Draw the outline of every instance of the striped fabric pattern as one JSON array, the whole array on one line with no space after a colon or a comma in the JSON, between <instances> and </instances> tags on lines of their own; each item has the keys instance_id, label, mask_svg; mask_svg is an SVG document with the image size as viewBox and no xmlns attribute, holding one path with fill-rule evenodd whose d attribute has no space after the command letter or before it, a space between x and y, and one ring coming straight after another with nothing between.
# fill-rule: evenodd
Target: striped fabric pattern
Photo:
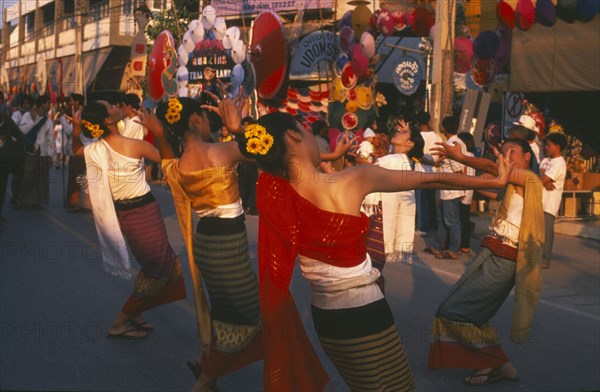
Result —
<instances>
[{"instance_id":1,"label":"striped fabric pattern","mask_svg":"<svg viewBox=\"0 0 600 392\"><path fill-rule=\"evenodd\" d=\"M259 323L260 317L258 286L257 277L250 263L246 230L238 233L225 235L207 235L196 233L194 241L194 256L196 264L202 274L208 293L212 319L230 324L247 325L255 325Z\"/></svg>"},{"instance_id":2,"label":"striped fabric pattern","mask_svg":"<svg viewBox=\"0 0 600 392\"><path fill-rule=\"evenodd\" d=\"M351 339L334 339L318 336L324 350L352 391L415 391L414 379L394 324L374 335Z\"/></svg>"},{"instance_id":3,"label":"striped fabric pattern","mask_svg":"<svg viewBox=\"0 0 600 392\"><path fill-rule=\"evenodd\" d=\"M159 278L164 277L171 273L176 262L177 256L169 243L165 225L161 214L159 205L155 200L149 203L131 210L118 210L116 211L122 233L126 239L131 251L141 266L144 273L152 278Z\"/></svg>"}]
</instances>

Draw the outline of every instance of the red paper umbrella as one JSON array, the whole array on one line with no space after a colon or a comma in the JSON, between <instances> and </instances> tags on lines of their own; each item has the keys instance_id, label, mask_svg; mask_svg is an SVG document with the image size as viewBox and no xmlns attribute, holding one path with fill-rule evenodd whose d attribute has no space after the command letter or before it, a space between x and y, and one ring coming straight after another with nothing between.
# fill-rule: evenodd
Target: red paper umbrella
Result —
<instances>
[{"instance_id":1,"label":"red paper umbrella","mask_svg":"<svg viewBox=\"0 0 600 392\"><path fill-rule=\"evenodd\" d=\"M532 27L535 22L535 15L536 8L531 0L518 0L517 7L515 17L515 22L518 28L525 31L528 30Z\"/></svg>"},{"instance_id":2,"label":"red paper umbrella","mask_svg":"<svg viewBox=\"0 0 600 392\"><path fill-rule=\"evenodd\" d=\"M428 10L424 7L418 7L414 12L414 21L412 25L412 30L415 35L423 37L428 37L430 30L435 23L435 19L433 14Z\"/></svg>"},{"instance_id":3,"label":"red paper umbrella","mask_svg":"<svg viewBox=\"0 0 600 392\"><path fill-rule=\"evenodd\" d=\"M455 40L455 57L454 68L455 72L463 74L468 72L470 69L473 56L473 52L472 43L468 38L464 37L457 37Z\"/></svg>"},{"instance_id":4,"label":"red paper umbrella","mask_svg":"<svg viewBox=\"0 0 600 392\"><path fill-rule=\"evenodd\" d=\"M493 81L496 74L496 67L494 59L490 58L491 59L476 59L473 63L471 70L471 77L475 84L481 87L484 87L488 85Z\"/></svg>"},{"instance_id":5,"label":"red paper umbrella","mask_svg":"<svg viewBox=\"0 0 600 392\"><path fill-rule=\"evenodd\" d=\"M499 20L502 25L509 29L513 29L515 26L515 10L513 10L512 6L503 0L497 4L497 16Z\"/></svg>"},{"instance_id":6,"label":"red paper umbrella","mask_svg":"<svg viewBox=\"0 0 600 392\"><path fill-rule=\"evenodd\" d=\"M266 11L259 14L255 20L252 33L251 54L250 59L254 67L256 75L256 84L259 97L266 99L274 98L282 85L285 79L287 71L287 45L282 30L282 24L279 17L276 13L270 11Z\"/></svg>"},{"instance_id":7,"label":"red paper umbrella","mask_svg":"<svg viewBox=\"0 0 600 392\"><path fill-rule=\"evenodd\" d=\"M174 40L172 34L166 30L159 34L154 43L153 48L148 61L148 80L149 94L152 99L156 101L161 100L165 92L165 90L162 79L167 64L165 62L165 52L168 47L174 48Z\"/></svg>"}]
</instances>

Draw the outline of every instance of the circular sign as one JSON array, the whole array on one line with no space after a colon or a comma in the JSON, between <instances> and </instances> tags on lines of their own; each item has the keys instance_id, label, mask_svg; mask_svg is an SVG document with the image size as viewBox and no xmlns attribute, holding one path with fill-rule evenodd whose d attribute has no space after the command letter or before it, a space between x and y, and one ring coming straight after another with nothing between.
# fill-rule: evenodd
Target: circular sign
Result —
<instances>
[{"instance_id":1,"label":"circular sign","mask_svg":"<svg viewBox=\"0 0 600 392\"><path fill-rule=\"evenodd\" d=\"M411 95L415 93L419 87L422 79L422 73L421 68L417 60L409 56L400 57L400 61L394 69L393 77L393 81L397 89L404 95Z\"/></svg>"}]
</instances>

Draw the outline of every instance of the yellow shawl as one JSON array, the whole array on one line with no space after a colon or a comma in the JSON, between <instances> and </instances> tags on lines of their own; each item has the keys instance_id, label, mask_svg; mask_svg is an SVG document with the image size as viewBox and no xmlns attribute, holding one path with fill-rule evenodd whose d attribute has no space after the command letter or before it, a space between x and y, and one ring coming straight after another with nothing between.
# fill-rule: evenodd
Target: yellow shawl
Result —
<instances>
[{"instance_id":1,"label":"yellow shawl","mask_svg":"<svg viewBox=\"0 0 600 392\"><path fill-rule=\"evenodd\" d=\"M528 172L525 180L524 195L524 202L519 237L516 266L513 315L511 335L511 340L520 343L526 342L532 329L533 318L536 306L539 300L542 285L541 266L545 236L544 225L544 216L542 202L542 182L534 172ZM499 208L495 221L506 218L511 196L516 190L514 185L509 184L504 198Z\"/></svg>"},{"instance_id":2,"label":"yellow shawl","mask_svg":"<svg viewBox=\"0 0 600 392\"><path fill-rule=\"evenodd\" d=\"M236 186L227 186L227 179L231 177L230 169L221 167L212 167L183 175L178 168L179 159L167 159L162 161L162 170L171 190L179 223L188 254L188 261L194 289L195 306L197 326L202 350L209 351L212 339L212 322L201 274L195 263L193 251L193 244L194 232L193 227L192 204L197 205L217 207L218 203L226 204L239 199L237 184L228 184ZM191 199L183 188L184 185L192 188L195 198Z\"/></svg>"}]
</instances>

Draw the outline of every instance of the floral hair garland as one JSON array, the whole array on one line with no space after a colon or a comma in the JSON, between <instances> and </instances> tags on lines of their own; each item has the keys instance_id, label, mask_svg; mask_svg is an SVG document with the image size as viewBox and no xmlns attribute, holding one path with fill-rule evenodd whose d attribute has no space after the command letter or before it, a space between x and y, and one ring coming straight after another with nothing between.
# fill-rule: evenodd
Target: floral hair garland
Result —
<instances>
[{"instance_id":1,"label":"floral hair garland","mask_svg":"<svg viewBox=\"0 0 600 392\"><path fill-rule=\"evenodd\" d=\"M86 120L82 120L81 123L85 128L89 130L91 135L93 139L100 137L104 132L105 131L101 129L99 124L93 124L90 122Z\"/></svg>"},{"instance_id":2,"label":"floral hair garland","mask_svg":"<svg viewBox=\"0 0 600 392\"><path fill-rule=\"evenodd\" d=\"M175 97L174 97L169 100L168 104L168 108L169 108L165 116L166 121L170 124L173 124L179 121L181 118L180 112L182 111L183 107L179 100Z\"/></svg>"},{"instance_id":3,"label":"floral hair garland","mask_svg":"<svg viewBox=\"0 0 600 392\"><path fill-rule=\"evenodd\" d=\"M273 136L267 132L263 126L256 124L251 124L246 126L244 136L247 139L246 150L248 153L256 155L266 155L273 145L274 141Z\"/></svg>"}]
</instances>

